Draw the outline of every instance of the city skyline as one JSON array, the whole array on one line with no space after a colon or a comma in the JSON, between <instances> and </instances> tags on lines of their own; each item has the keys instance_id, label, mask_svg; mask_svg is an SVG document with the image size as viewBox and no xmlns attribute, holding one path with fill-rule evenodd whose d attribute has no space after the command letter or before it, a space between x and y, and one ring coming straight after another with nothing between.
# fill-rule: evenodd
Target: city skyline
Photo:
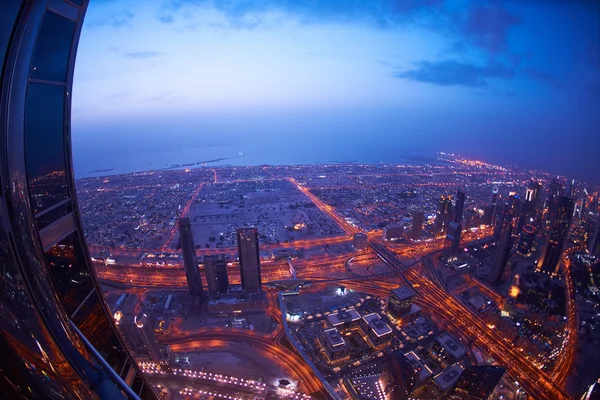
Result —
<instances>
[{"instance_id":1,"label":"city skyline","mask_svg":"<svg viewBox=\"0 0 600 400\"><path fill-rule=\"evenodd\" d=\"M597 3L529 0L474 2L452 0L294 1L198 0L123 3L97 0L88 15L88 0L12 0L3 2L0 30L0 188L0 300L1 398L172 400L203 398L227 400L403 400L407 398L541 400L595 399L600 393L600 183L593 180L597 148L592 131L595 123L578 89L594 87L595 75L581 73L577 51L590 45L590 16ZM87 27L122 39L108 52L141 62L132 68L98 51L93 102L71 115L76 57L85 16ZM401 66L385 82L373 80L372 54L392 54L382 39L411 38L413 47L397 53L410 58L454 43L452 51ZM310 31L323 52L338 40L338 29L357 56L328 57L328 71L303 50ZM493 118L481 120L488 100L474 101L469 89L514 102L496 109ZM535 37L536 52L516 61L509 57ZM139 38L155 37L156 48L129 49L141 27ZM187 83L147 102L141 99L155 88ZM519 121L506 110L516 106L526 124L507 132L506 127ZM512 97L497 91L512 81L520 91ZM211 60L196 51L209 43L214 44ZM132 94L105 98L117 85ZM542 45L554 42L555 63ZM84 119L91 129L82 136L76 133ZM482 120L490 128L474 140ZM442 118L442 109L466 127ZM556 130L541 132L539 123L551 124ZM240 45L229 50L223 41ZM167 35L158 26L171 26Z\"/></svg>"},{"instance_id":2,"label":"city skyline","mask_svg":"<svg viewBox=\"0 0 600 400\"><path fill-rule=\"evenodd\" d=\"M486 2L432 1L423 6L411 1L397 2L380 0L374 3L313 2L302 5L284 1L210 3L204 1L144 2L144 7L113 1L91 1L79 48L75 78L73 115L75 156L80 142L93 142L95 137L108 137L119 148L124 141L139 143L159 142L169 134L180 146L200 140L214 146L213 138L241 142L240 150L250 155L259 151L250 144L250 137L259 138L258 143L280 152L284 141L299 136L314 146L346 147L342 161L377 161L378 146L369 146L374 140L387 143L385 147L398 153L411 149L455 152L500 164L516 164L599 182L598 174L587 162L593 155L600 124L593 111L600 85L600 64L596 2ZM310 154L310 150L297 145L299 153ZM263 163L278 164L266 158Z\"/></svg>"}]
</instances>

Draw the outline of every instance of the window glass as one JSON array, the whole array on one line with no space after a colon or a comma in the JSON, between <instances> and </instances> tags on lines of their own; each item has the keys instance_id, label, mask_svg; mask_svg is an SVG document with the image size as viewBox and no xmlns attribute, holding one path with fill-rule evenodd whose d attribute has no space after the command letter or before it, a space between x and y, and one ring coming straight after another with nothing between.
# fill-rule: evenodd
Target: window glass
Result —
<instances>
[{"instance_id":1,"label":"window glass","mask_svg":"<svg viewBox=\"0 0 600 400\"><path fill-rule=\"evenodd\" d=\"M23 2L21 1L8 1L2 3L0 15L0 59L4 59L12 33L18 14Z\"/></svg>"},{"instance_id":2,"label":"window glass","mask_svg":"<svg viewBox=\"0 0 600 400\"><path fill-rule=\"evenodd\" d=\"M65 88L61 86L35 83L30 83L27 92L25 124L25 156L31 203L33 211L37 213L69 197L65 167L64 136L64 100Z\"/></svg>"},{"instance_id":3,"label":"window glass","mask_svg":"<svg viewBox=\"0 0 600 400\"><path fill-rule=\"evenodd\" d=\"M37 79L61 82L65 82L69 56L76 25L74 21L72 21L53 12L47 11L45 15L38 36L31 65L30 78Z\"/></svg>"},{"instance_id":4,"label":"window glass","mask_svg":"<svg viewBox=\"0 0 600 400\"><path fill-rule=\"evenodd\" d=\"M45 258L60 300L68 315L72 315L90 293L94 287L91 279L89 270L83 254L81 244L78 237L77 232L73 232L64 239L49 249L45 254Z\"/></svg>"},{"instance_id":5,"label":"window glass","mask_svg":"<svg viewBox=\"0 0 600 400\"><path fill-rule=\"evenodd\" d=\"M67 203L62 204L51 210L36 218L36 222L38 229L42 229L47 226L56 221L67 214L72 211L72 206L70 201L65 202Z\"/></svg>"},{"instance_id":6,"label":"window glass","mask_svg":"<svg viewBox=\"0 0 600 400\"><path fill-rule=\"evenodd\" d=\"M131 388L136 394L139 394L141 390L144 383L142 377L139 375L141 374L136 373L136 375L132 383Z\"/></svg>"},{"instance_id":7,"label":"window glass","mask_svg":"<svg viewBox=\"0 0 600 400\"><path fill-rule=\"evenodd\" d=\"M127 360L127 352L118 339L114 331L102 305L102 300L95 290L79 308L73 317L73 321L83 334L115 371L119 374Z\"/></svg>"}]
</instances>

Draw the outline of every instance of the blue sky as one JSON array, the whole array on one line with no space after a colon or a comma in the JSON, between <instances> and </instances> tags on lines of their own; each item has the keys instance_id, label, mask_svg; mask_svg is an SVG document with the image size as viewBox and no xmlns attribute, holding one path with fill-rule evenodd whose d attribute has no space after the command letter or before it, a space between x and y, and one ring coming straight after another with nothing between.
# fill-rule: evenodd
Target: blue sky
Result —
<instances>
[{"instance_id":1,"label":"blue sky","mask_svg":"<svg viewBox=\"0 0 600 400\"><path fill-rule=\"evenodd\" d=\"M141 1L91 0L83 29L76 67L73 112L74 135L83 138L133 127L167 126L189 135L198 135L194 124L213 120L211 133L226 134L242 127L222 121L244 120L243 129L249 133L280 136L283 122L303 123L307 131L340 138L349 118L357 128L347 135L363 135L401 149L403 144L457 152L494 162L519 164L600 181L596 159L600 146L600 121L594 110L600 100L600 2L589 0L452 1L448 0L147 0Z\"/></svg>"}]
</instances>

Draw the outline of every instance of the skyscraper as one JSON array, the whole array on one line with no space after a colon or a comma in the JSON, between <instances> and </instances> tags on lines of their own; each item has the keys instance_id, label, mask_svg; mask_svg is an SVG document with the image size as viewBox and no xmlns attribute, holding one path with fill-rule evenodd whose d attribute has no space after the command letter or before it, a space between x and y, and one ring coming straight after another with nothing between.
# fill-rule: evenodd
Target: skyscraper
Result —
<instances>
[{"instance_id":1,"label":"skyscraper","mask_svg":"<svg viewBox=\"0 0 600 400\"><path fill-rule=\"evenodd\" d=\"M457 222L451 222L449 225L448 231L446 239L449 243L449 251L450 255L455 256L457 255L461 240L462 228L462 224Z\"/></svg>"},{"instance_id":2,"label":"skyscraper","mask_svg":"<svg viewBox=\"0 0 600 400\"><path fill-rule=\"evenodd\" d=\"M512 237L513 227L510 221L505 221L503 225L499 241L497 245L495 258L494 259L494 264L487 280L492 284L497 284L500 280L504 272L510 254L512 243Z\"/></svg>"},{"instance_id":3,"label":"skyscraper","mask_svg":"<svg viewBox=\"0 0 600 400\"><path fill-rule=\"evenodd\" d=\"M533 245L535 242L535 238L537 230L534 226L530 225L524 225L521 232L518 245L518 253L525 256L529 256L531 252Z\"/></svg>"},{"instance_id":4,"label":"skyscraper","mask_svg":"<svg viewBox=\"0 0 600 400\"><path fill-rule=\"evenodd\" d=\"M464 206L465 199L466 197L465 193L459 190L456 196L455 203L454 222L458 223L462 222Z\"/></svg>"},{"instance_id":5,"label":"skyscraper","mask_svg":"<svg viewBox=\"0 0 600 400\"><path fill-rule=\"evenodd\" d=\"M421 237L424 220L424 215L423 211L417 211L413 213L412 218L411 237L413 240L417 240Z\"/></svg>"},{"instance_id":6,"label":"skyscraper","mask_svg":"<svg viewBox=\"0 0 600 400\"><path fill-rule=\"evenodd\" d=\"M256 228L241 228L237 230L237 242L242 288L246 293L254 293L260 291L262 287L260 264L260 258L258 236L258 232Z\"/></svg>"},{"instance_id":7,"label":"skyscraper","mask_svg":"<svg viewBox=\"0 0 600 400\"><path fill-rule=\"evenodd\" d=\"M532 179L529 184L525 194L525 199L523 207L523 212L529 214L534 215L538 204L538 201L541 188L541 183Z\"/></svg>"},{"instance_id":8,"label":"skyscraper","mask_svg":"<svg viewBox=\"0 0 600 400\"><path fill-rule=\"evenodd\" d=\"M189 294L194 297L203 298L203 288L200 274L196 260L196 256L191 223L189 217L181 217L179 220L179 228L182 251L183 252L184 266Z\"/></svg>"},{"instance_id":9,"label":"skyscraper","mask_svg":"<svg viewBox=\"0 0 600 400\"><path fill-rule=\"evenodd\" d=\"M452 200L451 196L441 196L438 205L434 227L434 234L437 235L445 234L447 230L449 223L453 220L452 213Z\"/></svg>"},{"instance_id":10,"label":"skyscraper","mask_svg":"<svg viewBox=\"0 0 600 400\"><path fill-rule=\"evenodd\" d=\"M565 246L570 226L572 219L574 203L572 199L566 196L561 196L558 200L556 210L552 218L550 227L542 255L538 261L537 270L549 274L557 274L561 256Z\"/></svg>"},{"instance_id":11,"label":"skyscraper","mask_svg":"<svg viewBox=\"0 0 600 400\"><path fill-rule=\"evenodd\" d=\"M123 399L127 397L159 398L130 355L117 330L94 273L82 228L72 165L70 116L74 68L78 41L88 1L34 1L13 0L1 2L0 45L0 152L0 263L2 270L0 285L0 350L3 354L0 358L0 398L37 398L42 399L79 398Z\"/></svg>"},{"instance_id":12,"label":"skyscraper","mask_svg":"<svg viewBox=\"0 0 600 400\"><path fill-rule=\"evenodd\" d=\"M204 264L207 280L208 290L210 295L217 295L227 293L229 286L226 260L224 255L220 254L221 255L208 255L204 257Z\"/></svg>"},{"instance_id":13,"label":"skyscraper","mask_svg":"<svg viewBox=\"0 0 600 400\"><path fill-rule=\"evenodd\" d=\"M600 218L597 219L589 218L589 230L587 244L586 242L588 252L593 255L600 257Z\"/></svg>"}]
</instances>

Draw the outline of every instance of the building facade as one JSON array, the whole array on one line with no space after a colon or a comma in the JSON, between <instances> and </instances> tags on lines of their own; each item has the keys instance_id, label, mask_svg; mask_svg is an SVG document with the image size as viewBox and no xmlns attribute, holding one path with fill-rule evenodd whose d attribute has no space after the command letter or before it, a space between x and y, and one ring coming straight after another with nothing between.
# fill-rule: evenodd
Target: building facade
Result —
<instances>
[{"instance_id":1,"label":"building facade","mask_svg":"<svg viewBox=\"0 0 600 400\"><path fill-rule=\"evenodd\" d=\"M15 0L2 2L0 18L0 69L0 205L0 264L3 268L0 293L1 313L0 348L3 354L0 364L4 379L0 380L0 398L134 398L138 396L149 399L157 397L153 388L141 374L116 329L112 315L105 302L93 270L80 219L72 167L70 115L74 64L81 27L87 7L88 0L54 1Z\"/></svg>"},{"instance_id":2,"label":"building facade","mask_svg":"<svg viewBox=\"0 0 600 400\"><path fill-rule=\"evenodd\" d=\"M221 255L207 256L204 257L204 266L207 279L207 284L209 293L211 296L228 293L229 286L227 270L227 263L224 255L220 254Z\"/></svg>"},{"instance_id":3,"label":"building facade","mask_svg":"<svg viewBox=\"0 0 600 400\"><path fill-rule=\"evenodd\" d=\"M255 293L261 291L262 285L260 263L260 255L258 237L258 232L256 228L243 228L237 230L237 242L241 281L243 290L248 293Z\"/></svg>"},{"instance_id":4,"label":"building facade","mask_svg":"<svg viewBox=\"0 0 600 400\"><path fill-rule=\"evenodd\" d=\"M553 275L557 274L561 258L569 231L572 219L574 203L572 199L566 196L561 196L556 202L556 210L551 218L551 223L546 242L542 255L538 261L537 271Z\"/></svg>"},{"instance_id":5,"label":"building facade","mask_svg":"<svg viewBox=\"0 0 600 400\"><path fill-rule=\"evenodd\" d=\"M186 217L181 217L179 220L179 230L184 262L184 267L190 296L202 299L203 295L203 290L201 277L196 259L196 255L190 218Z\"/></svg>"}]
</instances>

